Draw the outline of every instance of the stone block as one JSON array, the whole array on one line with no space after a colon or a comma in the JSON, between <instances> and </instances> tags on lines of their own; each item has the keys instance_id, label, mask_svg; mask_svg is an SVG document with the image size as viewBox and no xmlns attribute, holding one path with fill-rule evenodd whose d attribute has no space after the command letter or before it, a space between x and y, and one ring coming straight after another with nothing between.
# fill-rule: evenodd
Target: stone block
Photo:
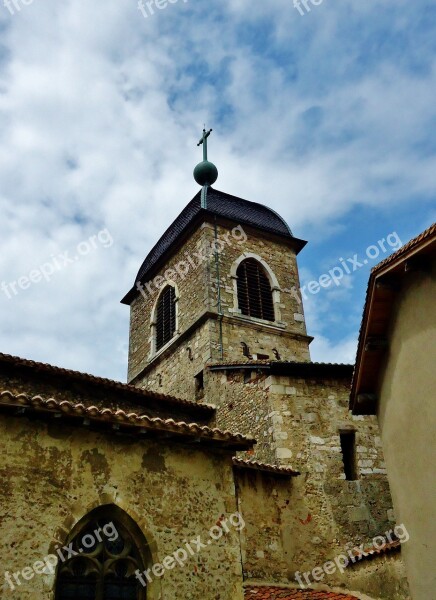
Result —
<instances>
[{"instance_id":1,"label":"stone block","mask_svg":"<svg viewBox=\"0 0 436 600\"><path fill-rule=\"evenodd\" d=\"M292 458L293 454L291 450L288 448L277 448L276 453L277 459L288 459Z\"/></svg>"},{"instance_id":2,"label":"stone block","mask_svg":"<svg viewBox=\"0 0 436 600\"><path fill-rule=\"evenodd\" d=\"M349 520L353 522L368 521L370 518L370 514L368 508L365 506L361 506L357 507L348 507L348 514Z\"/></svg>"}]
</instances>

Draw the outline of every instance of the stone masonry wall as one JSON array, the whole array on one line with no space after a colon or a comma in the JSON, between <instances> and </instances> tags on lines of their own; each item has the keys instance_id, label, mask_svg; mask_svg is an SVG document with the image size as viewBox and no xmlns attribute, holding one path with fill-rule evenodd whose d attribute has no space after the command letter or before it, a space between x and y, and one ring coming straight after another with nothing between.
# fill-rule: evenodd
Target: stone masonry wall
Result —
<instances>
[{"instance_id":1,"label":"stone masonry wall","mask_svg":"<svg viewBox=\"0 0 436 600\"><path fill-rule=\"evenodd\" d=\"M96 432L78 427L72 427L59 421L49 423L0 414L0 544L1 570L14 573L32 565L54 551L58 543L62 547L73 526L91 510L101 505L114 504L124 510L139 526L151 548L153 564L184 546L184 541L201 536L203 542L209 539L209 531L223 515L228 517L236 512L234 483L230 456L159 440L154 442ZM236 528L230 527L229 533L192 556L185 565L165 572L163 578L154 580L147 592L147 600L186 598L194 600L242 600L242 582L239 534ZM54 576L47 573L25 581L13 592L2 577L0 583L0 598L19 598L23 600L53 600Z\"/></svg>"},{"instance_id":2,"label":"stone masonry wall","mask_svg":"<svg viewBox=\"0 0 436 600\"><path fill-rule=\"evenodd\" d=\"M202 372L204 364L210 360L211 346L211 339L214 335L213 327L217 323L208 321L199 326L189 337L177 344L177 349L171 348L154 362L152 368L144 373L135 384L141 388L171 395L181 399L192 401L201 401L203 397L201 391L197 391L195 376Z\"/></svg>"},{"instance_id":3,"label":"stone masonry wall","mask_svg":"<svg viewBox=\"0 0 436 600\"><path fill-rule=\"evenodd\" d=\"M293 534L299 541L295 542L294 563L306 568L312 568L341 552L342 548L349 548L362 543L368 544L372 538L393 528L395 522L376 418L352 416L348 409L349 380L313 379L269 376L265 368L251 369L209 371L207 399L217 406L217 425L221 427L254 436L258 441L253 453L240 453L242 457L289 466L301 472L301 476L294 480L294 498L282 498L281 505L286 514L288 501L297 508L298 514L293 516ZM356 481L346 480L339 433L350 430L355 430L358 477ZM251 562L256 553L254 540L247 540L246 552ZM256 506L264 506L266 511L273 509L260 497L249 499ZM268 566L263 566L264 571L252 571L257 578L268 575ZM278 509L270 519L287 518ZM279 568L280 561L271 555L271 565ZM266 518L260 509L258 515L263 522ZM269 576L276 577L275 570Z\"/></svg>"},{"instance_id":4,"label":"stone masonry wall","mask_svg":"<svg viewBox=\"0 0 436 600\"><path fill-rule=\"evenodd\" d=\"M311 508L306 496L306 486L304 476L287 479L250 470L238 469L236 473L236 485L239 508L247 525L241 533L241 540L244 575L245 581L259 581L299 585L294 575L311 571L347 551L336 538L329 546L320 548L316 529L309 517ZM410 600L404 566L399 553L378 558L372 561L362 561L345 569L343 573L337 570L329 575L325 574L321 583L332 588L340 587L357 593L359 598L362 592L379 599L394 600ZM311 578L312 587L317 588L318 582Z\"/></svg>"},{"instance_id":5,"label":"stone masonry wall","mask_svg":"<svg viewBox=\"0 0 436 600\"><path fill-rule=\"evenodd\" d=\"M150 291L144 284L144 291L135 298L131 306L130 327L128 380L130 381L150 362L151 342L151 321L152 311L159 297L159 291L166 285L165 272L168 279L176 284L179 296L179 300L177 304L177 330L181 334L200 317L207 308L207 270L204 262L198 264L199 260L196 256L204 246L205 240L203 229L198 229L192 235L155 275L150 286ZM189 257L198 265L194 267L189 261Z\"/></svg>"},{"instance_id":6,"label":"stone masonry wall","mask_svg":"<svg viewBox=\"0 0 436 600\"><path fill-rule=\"evenodd\" d=\"M305 475L306 483L306 496L323 546L336 538L341 544L354 543L376 536L394 523L395 519L393 512L377 421L375 417L352 416L348 409L349 381L307 380L286 377L271 377L269 384L269 396L273 415L276 458L281 465L290 464ZM357 481L346 481L340 441L340 432L355 430L356 444Z\"/></svg>"},{"instance_id":7,"label":"stone masonry wall","mask_svg":"<svg viewBox=\"0 0 436 600\"><path fill-rule=\"evenodd\" d=\"M251 370L207 371L206 397L208 402L216 406L216 423L218 428L242 433L257 440L254 452L240 453L240 458L254 458L263 462L275 463L275 455L273 447L273 424L271 418L271 412L268 394L265 386L266 380L266 373L254 368Z\"/></svg>"}]
</instances>

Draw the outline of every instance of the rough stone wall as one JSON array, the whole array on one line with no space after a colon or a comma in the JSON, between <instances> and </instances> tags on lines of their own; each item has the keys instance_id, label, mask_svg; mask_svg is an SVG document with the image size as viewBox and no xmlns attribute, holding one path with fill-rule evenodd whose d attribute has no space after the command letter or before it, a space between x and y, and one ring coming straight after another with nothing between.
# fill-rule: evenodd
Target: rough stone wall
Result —
<instances>
[{"instance_id":1,"label":"rough stone wall","mask_svg":"<svg viewBox=\"0 0 436 600\"><path fill-rule=\"evenodd\" d=\"M282 519L287 520L288 502L296 511L289 524L298 542L293 549L294 563L307 568L317 566L342 549L369 542L372 538L394 528L395 523L376 417L353 416L348 409L349 381L305 379L285 376L271 376L264 370L253 367L253 371L245 370L210 371L208 377L207 398L217 406L217 426L255 436L258 441L253 453L240 453L243 457L292 467L302 473L294 483L294 498L284 495L278 504L271 491L266 492L257 486L256 494L250 495L250 503L258 509L257 516L261 523L270 522L275 526ZM354 430L356 438L356 463L359 478L355 481L346 480L339 432ZM250 571L256 552L256 538L251 536L245 547L248 563L247 569L255 578L276 577L276 568L281 568L278 556L266 553L271 560L266 562L265 571ZM289 548L283 547L277 554L289 555ZM254 525L256 516L250 515L246 520ZM274 565L274 569L268 572L268 564Z\"/></svg>"},{"instance_id":2,"label":"rough stone wall","mask_svg":"<svg viewBox=\"0 0 436 600\"><path fill-rule=\"evenodd\" d=\"M236 473L236 485L239 508L247 525L241 533L241 542L245 582L250 580L298 585L295 575L310 571L346 552L347 547L341 545L338 539L332 540L330 544L320 545L313 524L308 518L311 508L306 498L306 488L304 478L299 477L289 480L266 474L248 470L238 469ZM329 575L325 574L321 584L331 587L342 587L348 590L366 593L372 597L390 600L410 600L404 566L399 554L395 554L369 561L363 561L345 569L342 574L339 570ZM311 577L312 587L316 589L320 584Z\"/></svg>"},{"instance_id":3,"label":"rough stone wall","mask_svg":"<svg viewBox=\"0 0 436 600\"><path fill-rule=\"evenodd\" d=\"M196 391L196 382L195 377L203 370L204 364L210 360L211 345L210 341L213 336L213 326L215 322L206 321L195 330L192 335L177 344L177 348L170 348L162 356L157 358L153 366L142 375L135 384L141 388L175 396L175 397L191 401L202 401L203 393Z\"/></svg>"},{"instance_id":4,"label":"rough stone wall","mask_svg":"<svg viewBox=\"0 0 436 600\"><path fill-rule=\"evenodd\" d=\"M304 337L287 332L275 326L259 325L256 320L243 316L223 320L223 331L224 361L244 360L241 343L247 344L251 355L255 358L259 355L268 356L270 360L276 360L275 349L282 360L305 362L310 360L308 345Z\"/></svg>"},{"instance_id":5,"label":"rough stone wall","mask_svg":"<svg viewBox=\"0 0 436 600\"><path fill-rule=\"evenodd\" d=\"M201 252L205 242L205 237L201 227L189 237L159 271L154 274L150 286L151 292L144 286L144 295L139 294L131 304L128 378L130 382L150 362L151 342L151 321L152 311L157 301L159 294L156 283L161 289L166 286L165 272L167 275L167 279L174 282L177 286L179 297L177 309L178 320L177 327L179 333L186 331L204 312L207 308L207 271L205 262L199 263L196 253ZM194 262L194 267L189 261L189 257Z\"/></svg>"},{"instance_id":6,"label":"rough stone wall","mask_svg":"<svg viewBox=\"0 0 436 600\"><path fill-rule=\"evenodd\" d=\"M206 400L216 406L216 423L219 428L242 433L257 440L254 451L240 453L241 458L252 458L269 463L275 463L275 453L273 447L273 424L268 394L265 388L267 373L254 369L249 371L236 370L218 371L207 371Z\"/></svg>"},{"instance_id":7,"label":"rough stone wall","mask_svg":"<svg viewBox=\"0 0 436 600\"><path fill-rule=\"evenodd\" d=\"M63 545L72 527L91 510L101 505L114 504L129 514L141 529L151 547L153 562L158 562L184 545L184 540L192 540L201 534L203 542L209 539L209 532L222 515L231 516L236 510L234 483L230 456L163 442L141 440L95 432L61 423L49 423L1 414L0 420L0 550L2 573L0 585L2 598L19 598L25 600L53 600L54 575L36 575L14 591L4 582L3 571L18 572L53 552L57 544ZM184 567L175 568L151 585L147 596L148 600L183 598L202 600L242 600L241 562L238 530L230 526L229 533L191 557Z\"/></svg>"},{"instance_id":8,"label":"rough stone wall","mask_svg":"<svg viewBox=\"0 0 436 600\"><path fill-rule=\"evenodd\" d=\"M395 519L393 512L377 421L375 417L352 416L348 408L349 382L329 380L306 380L287 377L271 377L269 382L270 402L273 415L276 458L281 465L290 464L303 473L306 480L306 494L313 518L317 523L318 534L324 545L330 540L338 539L341 544L354 543L377 535L391 526ZM339 435L341 431L355 430L356 440L356 461L358 480L346 482Z\"/></svg>"}]
</instances>

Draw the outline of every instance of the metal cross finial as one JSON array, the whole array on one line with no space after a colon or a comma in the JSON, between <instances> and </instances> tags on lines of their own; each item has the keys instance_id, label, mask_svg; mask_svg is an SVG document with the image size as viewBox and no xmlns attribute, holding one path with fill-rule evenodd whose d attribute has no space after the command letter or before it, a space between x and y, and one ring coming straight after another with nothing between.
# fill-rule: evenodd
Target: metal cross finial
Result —
<instances>
[{"instance_id":1,"label":"metal cross finial","mask_svg":"<svg viewBox=\"0 0 436 600\"><path fill-rule=\"evenodd\" d=\"M203 145L203 160L207 162L207 139L213 130L211 128L208 132L204 127L202 137L197 145L199 147L202 143Z\"/></svg>"}]
</instances>

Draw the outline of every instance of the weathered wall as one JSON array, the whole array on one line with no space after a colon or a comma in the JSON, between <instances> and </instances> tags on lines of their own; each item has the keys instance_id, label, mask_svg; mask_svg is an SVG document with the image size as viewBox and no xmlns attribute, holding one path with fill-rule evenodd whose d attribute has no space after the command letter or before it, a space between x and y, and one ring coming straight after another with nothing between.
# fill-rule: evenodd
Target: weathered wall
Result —
<instances>
[{"instance_id":1,"label":"weathered wall","mask_svg":"<svg viewBox=\"0 0 436 600\"><path fill-rule=\"evenodd\" d=\"M254 452L241 453L241 457L252 458L269 463L275 464L275 454L273 446L273 425L268 392L266 386L267 374L263 371L254 368L249 371L237 370L217 371L207 370L206 397L208 402L217 407L216 418L217 426L221 429L239 432L257 440Z\"/></svg>"},{"instance_id":2,"label":"weathered wall","mask_svg":"<svg viewBox=\"0 0 436 600\"><path fill-rule=\"evenodd\" d=\"M211 350L211 340L214 336L215 321L206 321L193 331L191 335L179 342L175 341L175 345L154 360L152 368L146 370L134 385L144 389L172 395L178 398L192 401L201 400L203 395L196 392L195 376L203 370L204 364L210 360Z\"/></svg>"},{"instance_id":3,"label":"weathered wall","mask_svg":"<svg viewBox=\"0 0 436 600\"><path fill-rule=\"evenodd\" d=\"M324 544L329 544L329 540L338 539L341 544L361 541L377 535L393 524L394 518L377 420L373 417L353 416L348 409L349 380L306 380L283 376L270 378L269 382L271 412L274 425L274 447L278 463L285 465L289 464L306 475L306 498L320 538ZM345 475L339 433L354 429L356 437L356 457L358 476L357 481L345 481Z\"/></svg>"},{"instance_id":4,"label":"weathered wall","mask_svg":"<svg viewBox=\"0 0 436 600\"><path fill-rule=\"evenodd\" d=\"M249 501L244 502L244 511L250 511L244 549L247 559L246 570L250 577L274 580L280 572L279 580L288 577L292 569L312 568L325 561L343 548L370 542L372 538L392 529L395 523L377 421L375 417L352 416L348 408L349 380L319 379L303 379L287 376L269 376L267 369L253 366L252 370L234 369L208 371L207 399L217 406L217 423L219 427L241 432L255 437L258 441L253 453L240 454L265 462L290 466L301 472L301 476L293 480L293 492L280 482L271 489L261 485L252 474L246 476L245 488L251 491ZM346 481L339 432L355 430L358 480ZM251 536L249 528L256 529L257 523L266 524L266 537L270 536L273 550L257 548L263 537L259 532ZM258 550L265 559L264 563L257 556ZM280 536L284 541L277 546Z\"/></svg>"},{"instance_id":5,"label":"weathered wall","mask_svg":"<svg viewBox=\"0 0 436 600\"><path fill-rule=\"evenodd\" d=\"M238 469L236 477L238 501L246 526L241 535L244 575L246 581L254 580L266 582L298 584L295 575L310 572L316 567L321 567L328 561L332 561L341 554L345 554L350 545L342 545L339 539L331 539L328 544L320 542L317 520L309 521L311 507L306 495L306 484L304 478L298 477L290 480L254 471ZM399 554L394 554L358 562L342 571L338 569L333 573L324 575L321 583L330 587L341 587L355 592L358 598L362 592L376 598L391 600L410 600L403 562ZM316 589L319 584L310 574L311 587Z\"/></svg>"},{"instance_id":6,"label":"weathered wall","mask_svg":"<svg viewBox=\"0 0 436 600\"><path fill-rule=\"evenodd\" d=\"M110 503L117 505L134 519L152 547L153 562L158 562L198 535L206 541L210 529L222 515L232 515L236 510L234 484L230 457L159 441L153 442L95 432L62 424L59 420L50 424L22 417L2 416L0 420L0 522L1 589L4 571L18 572L52 552L56 543L63 544L71 528L94 507ZM202 600L241 600L241 563L238 532L231 527L229 533L190 559L184 567L169 571L150 588L148 598L152 600L180 597ZM36 576L12 592L6 583L1 593L2 598L20 598L24 600L48 600L53 598L54 576Z\"/></svg>"},{"instance_id":7,"label":"weathered wall","mask_svg":"<svg viewBox=\"0 0 436 600\"><path fill-rule=\"evenodd\" d=\"M379 419L390 484L398 520L406 525L411 538L404 548L404 557L414 600L426 600L436 597L436 571L434 567L434 557L436 550L436 479L434 469L434 458L436 454L436 440L434 429L436 418L436 384L434 360L436 333L436 265L435 260L429 272L408 273L393 313L389 343L389 349L379 388Z\"/></svg>"}]
</instances>

